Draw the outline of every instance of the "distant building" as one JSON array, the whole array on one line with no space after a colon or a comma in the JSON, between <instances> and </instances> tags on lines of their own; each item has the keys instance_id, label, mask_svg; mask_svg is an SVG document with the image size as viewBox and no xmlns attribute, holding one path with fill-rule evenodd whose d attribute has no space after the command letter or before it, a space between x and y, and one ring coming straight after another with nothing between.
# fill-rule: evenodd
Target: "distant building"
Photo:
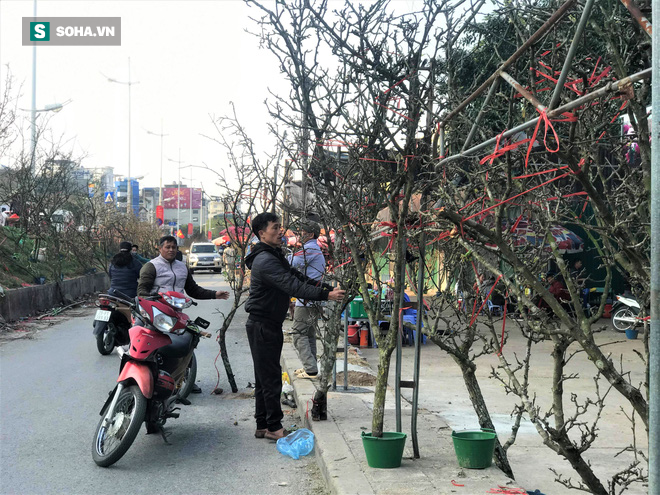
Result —
<instances>
[{"instance_id":1,"label":"distant building","mask_svg":"<svg viewBox=\"0 0 660 495\"><path fill-rule=\"evenodd\" d=\"M199 232L202 227L206 222L206 200L203 200L202 188L190 188L175 183L163 185L163 191L164 223L166 227L171 227L175 229L180 227L184 235L188 236L188 227L191 223L193 232Z\"/></svg>"},{"instance_id":2,"label":"distant building","mask_svg":"<svg viewBox=\"0 0 660 495\"><path fill-rule=\"evenodd\" d=\"M209 217L213 217L220 214L224 213L225 210L224 205L222 201L212 200L213 201L208 201L208 213Z\"/></svg>"},{"instance_id":3,"label":"distant building","mask_svg":"<svg viewBox=\"0 0 660 495\"><path fill-rule=\"evenodd\" d=\"M83 167L80 176L81 179L85 181L88 188L89 197L93 197L97 194L101 194L105 199L105 193L112 192L113 199L115 194L114 175L114 167Z\"/></svg>"},{"instance_id":4,"label":"distant building","mask_svg":"<svg viewBox=\"0 0 660 495\"><path fill-rule=\"evenodd\" d=\"M117 208L123 211L127 211L128 191L127 186L128 182L127 178L122 180L115 181L115 201ZM133 179L131 182L131 191L132 195L131 199L132 205L132 209L135 215L139 217L139 201L140 197L139 188L139 182Z\"/></svg>"},{"instance_id":5,"label":"distant building","mask_svg":"<svg viewBox=\"0 0 660 495\"><path fill-rule=\"evenodd\" d=\"M156 216L156 208L159 203L159 197L160 189L157 187L144 187L140 193L140 219L144 221L155 222Z\"/></svg>"}]
</instances>

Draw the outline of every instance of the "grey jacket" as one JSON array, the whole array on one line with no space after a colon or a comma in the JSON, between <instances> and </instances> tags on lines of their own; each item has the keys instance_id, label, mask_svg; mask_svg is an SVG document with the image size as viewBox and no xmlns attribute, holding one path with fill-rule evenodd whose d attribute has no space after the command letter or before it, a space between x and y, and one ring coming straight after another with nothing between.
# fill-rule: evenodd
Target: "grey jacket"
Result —
<instances>
[{"instance_id":1,"label":"grey jacket","mask_svg":"<svg viewBox=\"0 0 660 495\"><path fill-rule=\"evenodd\" d=\"M162 256L158 256L147 263L141 268L137 291L139 296L147 296L159 292L164 292L172 290L179 292L185 292L189 296L195 299L214 299L216 295L215 291L202 288L196 283L183 262L176 260L172 262L165 260Z\"/></svg>"}]
</instances>

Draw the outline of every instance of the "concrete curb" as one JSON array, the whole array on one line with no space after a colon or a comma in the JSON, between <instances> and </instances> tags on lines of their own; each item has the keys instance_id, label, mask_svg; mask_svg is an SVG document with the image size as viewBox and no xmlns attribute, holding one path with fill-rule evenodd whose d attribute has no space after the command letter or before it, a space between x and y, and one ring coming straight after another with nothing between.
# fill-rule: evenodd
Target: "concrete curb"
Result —
<instances>
[{"instance_id":1,"label":"concrete curb","mask_svg":"<svg viewBox=\"0 0 660 495\"><path fill-rule=\"evenodd\" d=\"M339 429L330 412L328 412L328 420L316 422L306 415L308 401L311 409L311 402L316 389L313 383L309 380L295 378L294 370L303 367L291 343L285 343L282 352L282 368L289 374L303 425L315 433L315 452L317 460L331 493L338 495L349 494L367 495L376 493L361 468L361 461L354 456L344 436Z\"/></svg>"}]
</instances>

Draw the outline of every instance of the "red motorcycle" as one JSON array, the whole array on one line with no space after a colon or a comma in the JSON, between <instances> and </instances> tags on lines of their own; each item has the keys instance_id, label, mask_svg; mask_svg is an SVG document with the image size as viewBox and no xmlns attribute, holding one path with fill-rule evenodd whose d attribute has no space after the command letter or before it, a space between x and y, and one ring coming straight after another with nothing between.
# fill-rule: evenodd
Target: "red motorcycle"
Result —
<instances>
[{"instance_id":1,"label":"red motorcycle","mask_svg":"<svg viewBox=\"0 0 660 495\"><path fill-rule=\"evenodd\" d=\"M126 453L138 434L141 424L145 422L148 434L160 432L167 443L163 427L167 419L179 417L177 403L191 404L185 397L194 383L193 365L195 361L194 351L201 337L211 337L209 333L201 331L199 327L206 329L209 325L208 321L198 318L193 322L181 310L197 304L180 292L169 291L155 296L138 298L138 304L134 311L135 324L129 331L130 340L129 351L123 354L116 386L111 392L100 413L102 417L95 431L92 455L94 462L104 468L115 463Z\"/></svg>"}]
</instances>

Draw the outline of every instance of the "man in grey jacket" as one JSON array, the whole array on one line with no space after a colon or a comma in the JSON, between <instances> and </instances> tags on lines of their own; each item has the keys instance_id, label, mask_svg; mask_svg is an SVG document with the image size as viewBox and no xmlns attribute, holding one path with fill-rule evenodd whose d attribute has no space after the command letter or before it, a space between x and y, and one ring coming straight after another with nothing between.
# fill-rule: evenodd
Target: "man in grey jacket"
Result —
<instances>
[{"instance_id":1,"label":"man in grey jacket","mask_svg":"<svg viewBox=\"0 0 660 495\"><path fill-rule=\"evenodd\" d=\"M226 291L217 291L201 288L194 280L184 262L177 260L176 256L178 251L177 241L174 236L167 235L160 238L159 243L159 256L144 264L140 272L137 291L139 296L148 296L158 292L175 291L185 293L189 296L196 299L228 299L230 293ZM201 393L199 386L194 383L192 393Z\"/></svg>"},{"instance_id":2,"label":"man in grey jacket","mask_svg":"<svg viewBox=\"0 0 660 495\"><path fill-rule=\"evenodd\" d=\"M273 213L261 213L252 220L252 230L259 240L246 258L246 265L251 271L250 293L245 307L249 315L246 327L255 373L255 412L256 426L255 437L276 440L288 435L289 431L284 429L281 423L283 416L280 401L282 387L280 359L283 342L282 324L287 315L290 296L312 300L342 300L346 291L325 284L321 284L291 267L281 250L283 231L279 217Z\"/></svg>"},{"instance_id":3,"label":"man in grey jacket","mask_svg":"<svg viewBox=\"0 0 660 495\"><path fill-rule=\"evenodd\" d=\"M205 289L197 285L184 262L176 260L177 249L177 242L175 236L167 235L160 238L159 243L159 256L145 263L140 272L137 291L139 296L148 296L158 292L171 291L184 292L191 297L197 299L228 299L230 293L226 291L216 291Z\"/></svg>"}]
</instances>

